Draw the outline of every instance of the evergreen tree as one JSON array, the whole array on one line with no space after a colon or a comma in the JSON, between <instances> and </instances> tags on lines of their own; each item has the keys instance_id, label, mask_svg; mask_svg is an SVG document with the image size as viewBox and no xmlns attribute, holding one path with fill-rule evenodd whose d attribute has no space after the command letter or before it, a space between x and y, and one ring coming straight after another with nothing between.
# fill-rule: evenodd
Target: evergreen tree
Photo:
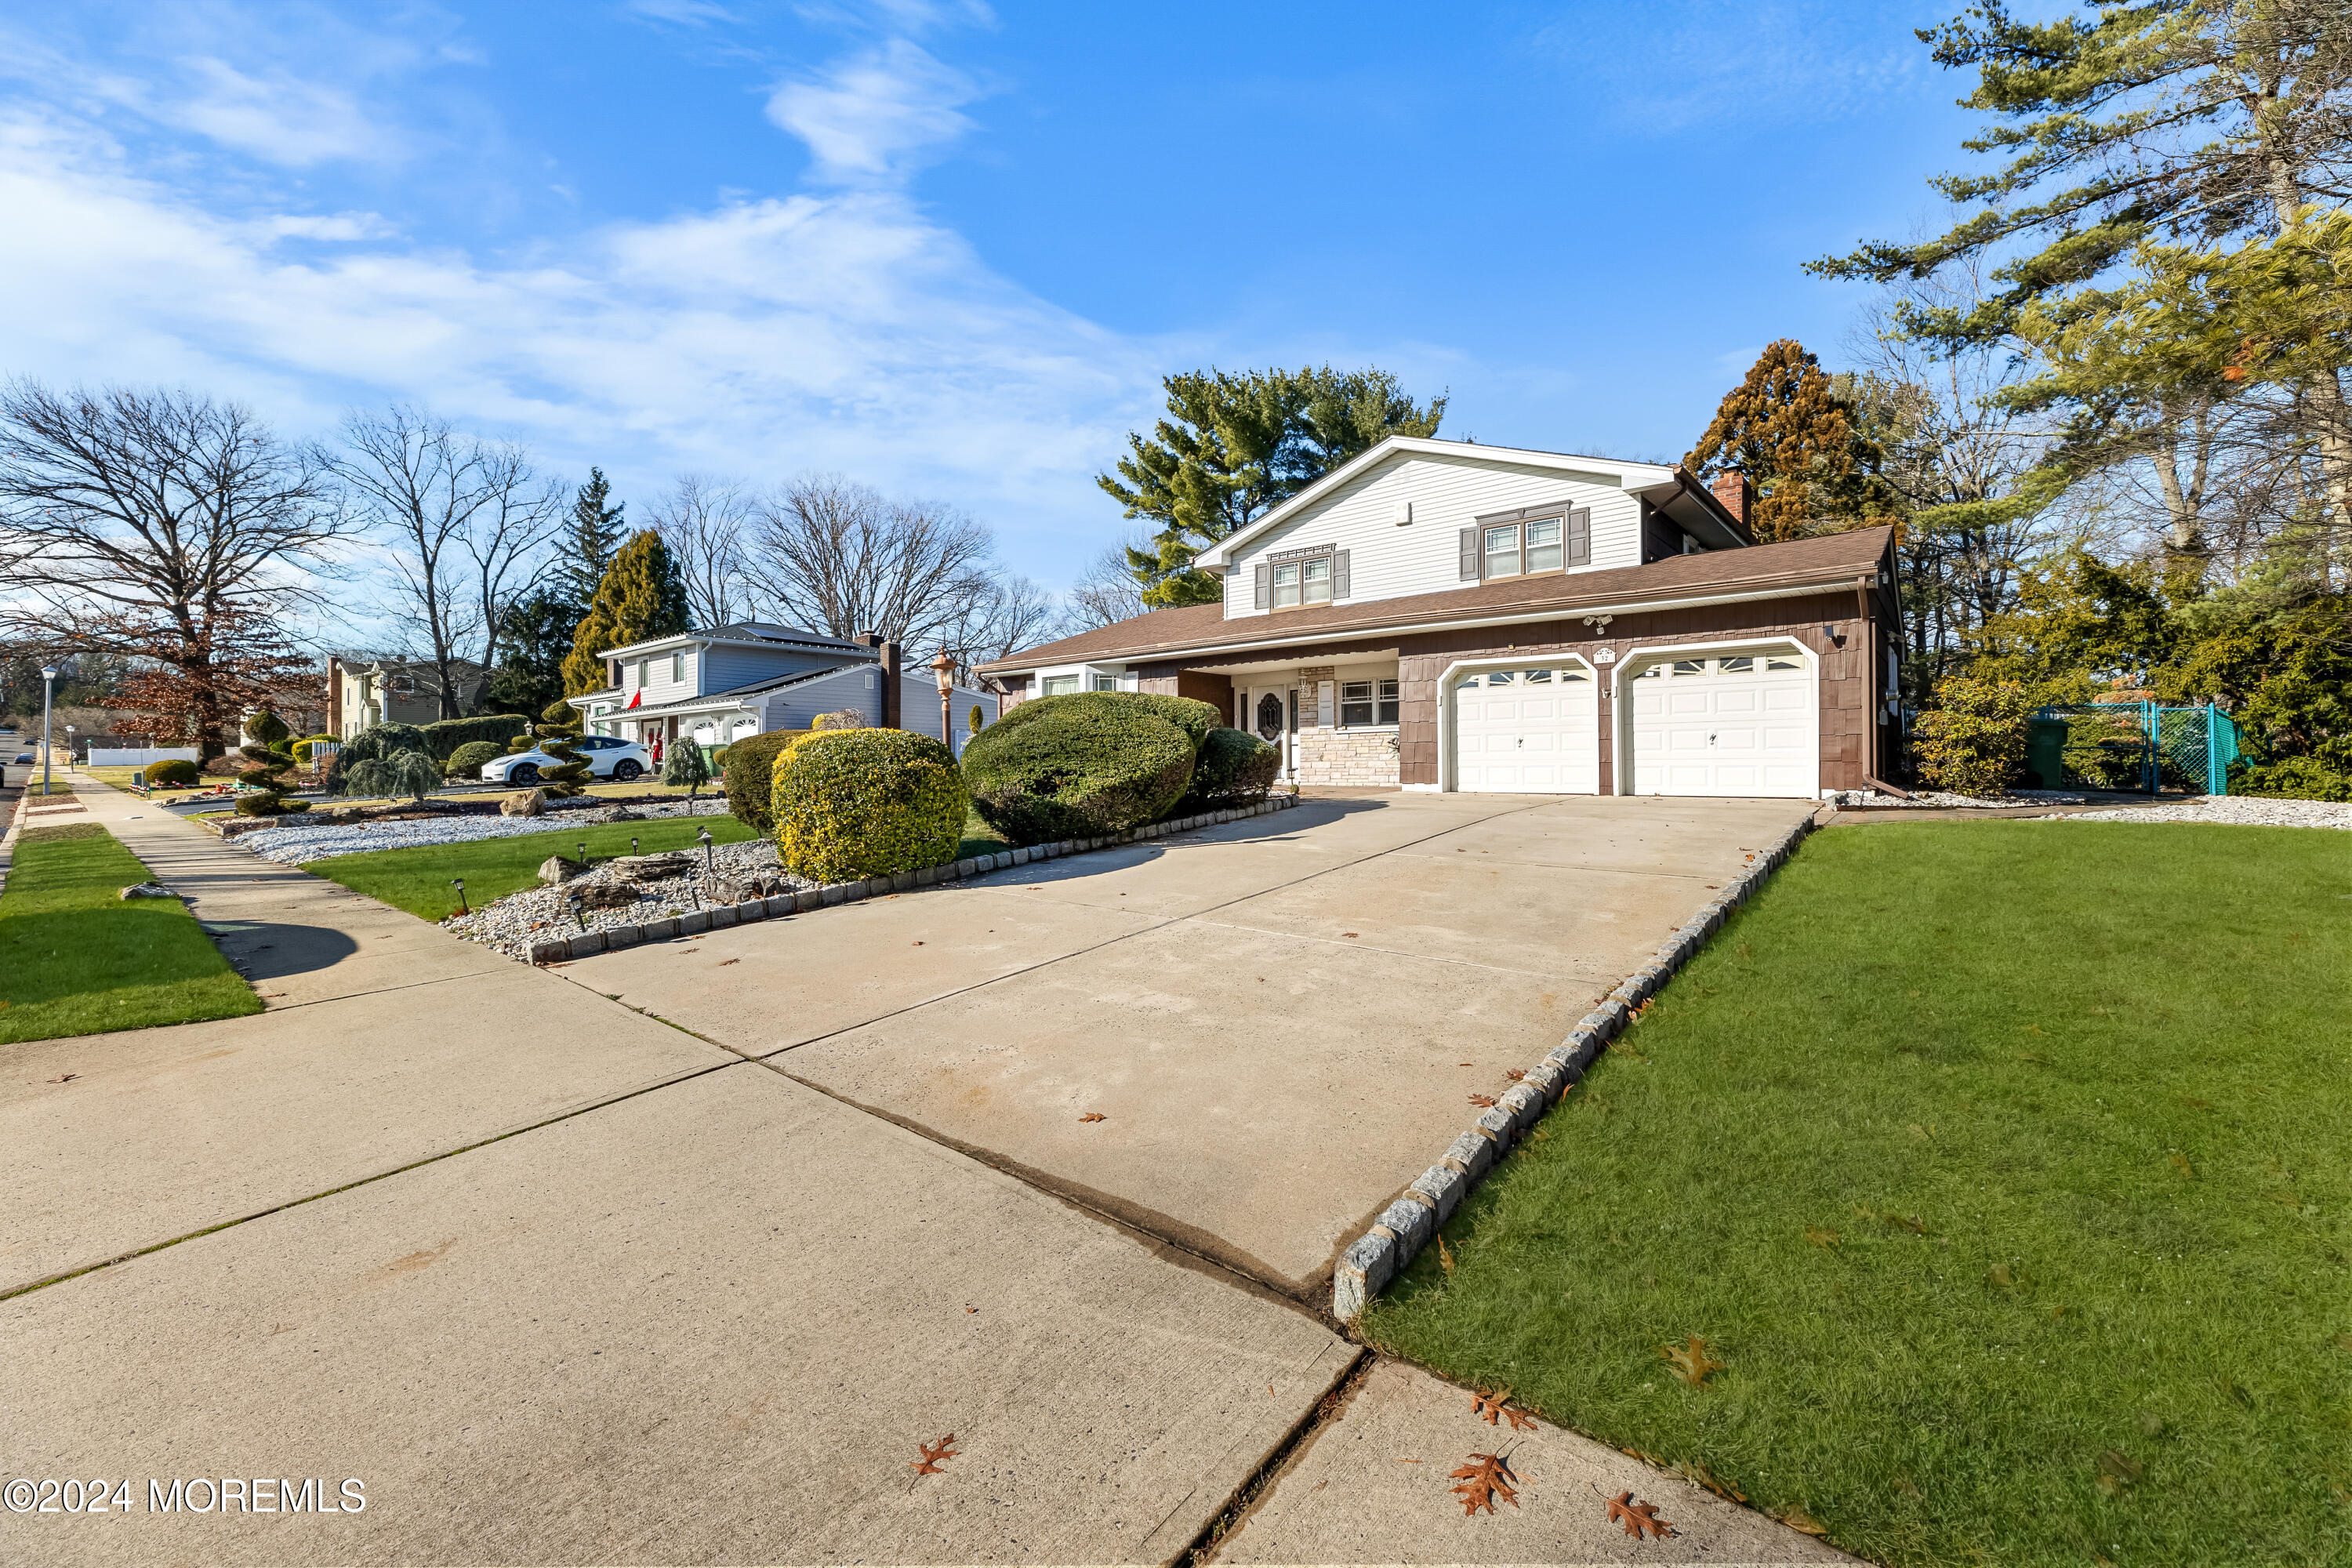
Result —
<instances>
[{"instance_id":1,"label":"evergreen tree","mask_svg":"<svg viewBox=\"0 0 2352 1568\"><path fill-rule=\"evenodd\" d=\"M709 782L712 775L707 756L701 745L690 738L681 737L669 745L665 754L660 780L667 785L687 787L690 800L698 794L700 786Z\"/></svg>"},{"instance_id":2,"label":"evergreen tree","mask_svg":"<svg viewBox=\"0 0 2352 1568\"><path fill-rule=\"evenodd\" d=\"M1421 406L1399 388L1393 374L1373 368L1339 374L1327 366L1293 371L1192 372L1163 377L1169 414L1150 434L1129 435L1130 454L1117 464L1118 476L1097 475L1097 485L1122 503L1125 517L1150 519L1159 527L1147 548L1126 551L1127 563L1150 608L1216 601L1223 592L1216 578L1190 565L1195 554L1246 525L1333 468L1393 435L1433 436L1447 405L1442 395Z\"/></svg>"},{"instance_id":3,"label":"evergreen tree","mask_svg":"<svg viewBox=\"0 0 2352 1568\"><path fill-rule=\"evenodd\" d=\"M627 533L622 520L626 502L609 504L610 485L599 468L592 467L590 480L578 489L570 520L560 537L561 554L554 583L555 591L570 603L584 606L591 601Z\"/></svg>"},{"instance_id":4,"label":"evergreen tree","mask_svg":"<svg viewBox=\"0 0 2352 1568\"><path fill-rule=\"evenodd\" d=\"M564 691L571 696L605 689L610 681L600 654L604 649L690 630L691 619L688 592L673 556L656 531L646 529L634 535L617 552L595 590L585 617L580 623L563 668Z\"/></svg>"},{"instance_id":5,"label":"evergreen tree","mask_svg":"<svg viewBox=\"0 0 2352 1568\"><path fill-rule=\"evenodd\" d=\"M1759 542L1769 542L1893 521L1898 510L1892 489L1875 472L1882 457L1815 358L1793 339L1769 343L1740 385L1725 396L1713 421L1683 464L1706 480L1731 468L1744 471L1759 492L1749 526Z\"/></svg>"},{"instance_id":6,"label":"evergreen tree","mask_svg":"<svg viewBox=\"0 0 2352 1568\"><path fill-rule=\"evenodd\" d=\"M560 697L544 708L534 731L540 750L559 760L557 765L540 769L540 784L551 798L568 798L584 794L591 771L589 761L570 744L582 733L583 721L580 711Z\"/></svg>"},{"instance_id":7,"label":"evergreen tree","mask_svg":"<svg viewBox=\"0 0 2352 1568\"><path fill-rule=\"evenodd\" d=\"M492 673L486 693L491 712L533 713L564 693L563 667L586 609L584 604L572 601L552 586L542 585L506 608L500 618L497 637L503 654Z\"/></svg>"},{"instance_id":8,"label":"evergreen tree","mask_svg":"<svg viewBox=\"0 0 2352 1568\"><path fill-rule=\"evenodd\" d=\"M255 740L240 747L240 755L251 765L238 775L238 783L251 792L239 798L235 808L239 816L262 816L299 813L308 810L308 802L287 800L287 785L282 775L296 766L289 744L290 730L267 708L256 711L245 727Z\"/></svg>"}]
</instances>

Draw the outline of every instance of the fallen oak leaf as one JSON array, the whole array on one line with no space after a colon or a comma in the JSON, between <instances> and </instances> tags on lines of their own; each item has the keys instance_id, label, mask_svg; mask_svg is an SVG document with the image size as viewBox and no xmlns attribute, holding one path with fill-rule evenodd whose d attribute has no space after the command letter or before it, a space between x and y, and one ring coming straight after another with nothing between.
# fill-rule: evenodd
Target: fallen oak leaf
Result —
<instances>
[{"instance_id":1,"label":"fallen oak leaf","mask_svg":"<svg viewBox=\"0 0 2352 1568\"><path fill-rule=\"evenodd\" d=\"M722 967L740 963L740 960L737 958L730 958L719 962L717 966Z\"/></svg>"},{"instance_id":2,"label":"fallen oak leaf","mask_svg":"<svg viewBox=\"0 0 2352 1568\"><path fill-rule=\"evenodd\" d=\"M1517 1509L1516 1491L1512 1483L1517 1479L1500 1455L1472 1453L1467 1463L1453 1471L1450 1478L1462 1482L1450 1489L1463 1499L1466 1516L1475 1515L1482 1506L1489 1514L1495 1513L1494 1501L1497 1496Z\"/></svg>"},{"instance_id":3,"label":"fallen oak leaf","mask_svg":"<svg viewBox=\"0 0 2352 1568\"><path fill-rule=\"evenodd\" d=\"M956 1436L951 1433L932 1443L919 1444L920 1459L908 1464L919 1473L930 1474L944 1473L939 1460L961 1456L952 1447Z\"/></svg>"},{"instance_id":4,"label":"fallen oak leaf","mask_svg":"<svg viewBox=\"0 0 2352 1568\"><path fill-rule=\"evenodd\" d=\"M63 1084L79 1079L81 1075L75 1073L68 1073L60 1077L52 1079L47 1081L53 1084Z\"/></svg>"},{"instance_id":5,"label":"fallen oak leaf","mask_svg":"<svg viewBox=\"0 0 2352 1568\"><path fill-rule=\"evenodd\" d=\"M1703 1337L1689 1335L1686 1345L1662 1347L1660 1354L1675 1368L1677 1376L1692 1386L1703 1386L1712 1372L1724 1368L1725 1363L1709 1356Z\"/></svg>"},{"instance_id":6,"label":"fallen oak leaf","mask_svg":"<svg viewBox=\"0 0 2352 1568\"><path fill-rule=\"evenodd\" d=\"M1663 1539L1675 1532L1671 1521L1658 1519L1654 1503L1636 1502L1630 1489L1608 1500L1606 1515L1608 1521L1620 1523L1625 1533L1637 1541L1643 1539L1645 1531L1653 1537Z\"/></svg>"},{"instance_id":7,"label":"fallen oak leaf","mask_svg":"<svg viewBox=\"0 0 2352 1568\"><path fill-rule=\"evenodd\" d=\"M1504 1075L1507 1079L1515 1083L1524 1080L1527 1076L1525 1069L1512 1068L1506 1070Z\"/></svg>"},{"instance_id":8,"label":"fallen oak leaf","mask_svg":"<svg viewBox=\"0 0 2352 1568\"><path fill-rule=\"evenodd\" d=\"M1082 1115L1077 1119L1082 1122L1098 1122L1106 1120L1105 1114L1097 1112L1089 1112Z\"/></svg>"},{"instance_id":9,"label":"fallen oak leaf","mask_svg":"<svg viewBox=\"0 0 2352 1568\"><path fill-rule=\"evenodd\" d=\"M1481 1108L1493 1108L1497 1102L1496 1098L1481 1094L1472 1093L1466 1097L1469 1103Z\"/></svg>"},{"instance_id":10,"label":"fallen oak leaf","mask_svg":"<svg viewBox=\"0 0 2352 1568\"><path fill-rule=\"evenodd\" d=\"M1836 1247L1840 1243L1841 1237L1835 1229L1822 1226L1808 1226L1804 1228L1806 1238L1811 1244L1825 1248Z\"/></svg>"},{"instance_id":11,"label":"fallen oak leaf","mask_svg":"<svg viewBox=\"0 0 2352 1568\"><path fill-rule=\"evenodd\" d=\"M1809 1515L1802 1508L1792 1505L1775 1516L1783 1523L1803 1533L1817 1537L1827 1536L1828 1527Z\"/></svg>"},{"instance_id":12,"label":"fallen oak leaf","mask_svg":"<svg viewBox=\"0 0 2352 1568\"><path fill-rule=\"evenodd\" d=\"M1454 1257L1443 1236L1440 1234L1435 1237L1441 1268L1445 1276L1450 1278L1454 1272L1455 1265Z\"/></svg>"},{"instance_id":13,"label":"fallen oak leaf","mask_svg":"<svg viewBox=\"0 0 2352 1568\"><path fill-rule=\"evenodd\" d=\"M1510 1393L1507 1387L1499 1392L1491 1394L1482 1389L1474 1392L1474 1416L1483 1417L1489 1425L1496 1425L1499 1415L1507 1406Z\"/></svg>"}]
</instances>

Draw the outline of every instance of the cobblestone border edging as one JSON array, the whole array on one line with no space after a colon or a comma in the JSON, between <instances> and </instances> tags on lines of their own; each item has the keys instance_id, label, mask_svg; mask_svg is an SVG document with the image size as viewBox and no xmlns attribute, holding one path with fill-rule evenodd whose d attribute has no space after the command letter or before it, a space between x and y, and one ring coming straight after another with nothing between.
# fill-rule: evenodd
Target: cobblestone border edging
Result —
<instances>
[{"instance_id":1,"label":"cobblestone border edging","mask_svg":"<svg viewBox=\"0 0 2352 1568\"><path fill-rule=\"evenodd\" d=\"M1810 813L1774 846L1759 854L1657 951L1654 958L1618 985L1599 1008L1581 1018L1566 1037L1450 1145L1444 1155L1383 1211L1369 1230L1343 1251L1333 1274L1332 1313L1349 1324L1404 1268L1496 1164L1585 1073L1634 1011L1658 991L1796 849L1818 825Z\"/></svg>"},{"instance_id":2,"label":"cobblestone border edging","mask_svg":"<svg viewBox=\"0 0 2352 1568\"><path fill-rule=\"evenodd\" d=\"M1033 846L865 880L833 884L730 905L713 906L680 916L537 941L530 944L527 961L535 966L559 963L651 942L698 935L711 931L971 878L1033 862L1123 845L1270 814L1299 804L1295 796L1275 795L1259 804L1163 821L1118 834Z\"/></svg>"}]
</instances>

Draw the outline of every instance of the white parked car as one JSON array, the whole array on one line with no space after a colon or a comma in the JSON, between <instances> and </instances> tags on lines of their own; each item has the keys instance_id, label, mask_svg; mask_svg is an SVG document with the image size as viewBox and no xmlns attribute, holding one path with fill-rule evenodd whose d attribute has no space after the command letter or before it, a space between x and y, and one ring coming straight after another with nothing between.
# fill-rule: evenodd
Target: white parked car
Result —
<instances>
[{"instance_id":1,"label":"white parked car","mask_svg":"<svg viewBox=\"0 0 2352 1568\"><path fill-rule=\"evenodd\" d=\"M634 781L652 770L651 755L642 744L614 737L588 735L574 739L569 743L588 763L593 776L624 783ZM499 756L482 765L481 777L486 782L527 785L538 783L542 770L562 765L561 760L537 748L530 751Z\"/></svg>"}]
</instances>

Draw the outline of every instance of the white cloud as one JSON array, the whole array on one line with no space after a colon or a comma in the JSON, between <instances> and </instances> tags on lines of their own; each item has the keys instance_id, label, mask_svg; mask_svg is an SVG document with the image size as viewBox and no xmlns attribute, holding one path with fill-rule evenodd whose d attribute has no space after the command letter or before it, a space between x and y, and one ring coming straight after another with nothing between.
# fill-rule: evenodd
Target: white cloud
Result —
<instances>
[{"instance_id":1,"label":"white cloud","mask_svg":"<svg viewBox=\"0 0 2352 1568\"><path fill-rule=\"evenodd\" d=\"M976 83L906 39L895 39L835 64L819 79L785 82L774 90L766 108L771 121L807 143L815 161L813 175L825 183L844 184L891 184L903 181L924 156L961 138L972 124L959 108L982 95Z\"/></svg>"},{"instance_id":2,"label":"white cloud","mask_svg":"<svg viewBox=\"0 0 2352 1568\"><path fill-rule=\"evenodd\" d=\"M16 302L0 336L0 371L62 381L175 382L244 398L291 432L324 432L346 405L406 398L530 441L551 465L577 468L596 460L638 494L688 468L777 479L807 468L838 468L887 488L954 500L1005 526L1017 564L1035 575L1065 576L1064 547L1103 521L1088 477L1153 401L1157 366L1149 350L1026 294L990 270L962 240L888 189L732 202L660 222L616 224L563 239L545 255L490 259L397 241L371 215L228 216L125 168L122 150L91 127L58 114L0 120L0 209L11 213L16 239L0 251L0 295ZM324 254L282 244L289 237L343 242Z\"/></svg>"},{"instance_id":3,"label":"white cloud","mask_svg":"<svg viewBox=\"0 0 2352 1568\"><path fill-rule=\"evenodd\" d=\"M182 61L190 81L186 95L157 104L154 111L166 122L196 132L222 144L284 166L302 168L331 159L386 159L402 151L397 134L372 121L351 93L273 72L266 78L249 75L218 58L196 58Z\"/></svg>"},{"instance_id":4,"label":"white cloud","mask_svg":"<svg viewBox=\"0 0 2352 1568\"><path fill-rule=\"evenodd\" d=\"M630 12L654 20L689 26L701 26L715 22L732 22L738 19L732 13L711 0L628 0L627 8Z\"/></svg>"}]
</instances>

